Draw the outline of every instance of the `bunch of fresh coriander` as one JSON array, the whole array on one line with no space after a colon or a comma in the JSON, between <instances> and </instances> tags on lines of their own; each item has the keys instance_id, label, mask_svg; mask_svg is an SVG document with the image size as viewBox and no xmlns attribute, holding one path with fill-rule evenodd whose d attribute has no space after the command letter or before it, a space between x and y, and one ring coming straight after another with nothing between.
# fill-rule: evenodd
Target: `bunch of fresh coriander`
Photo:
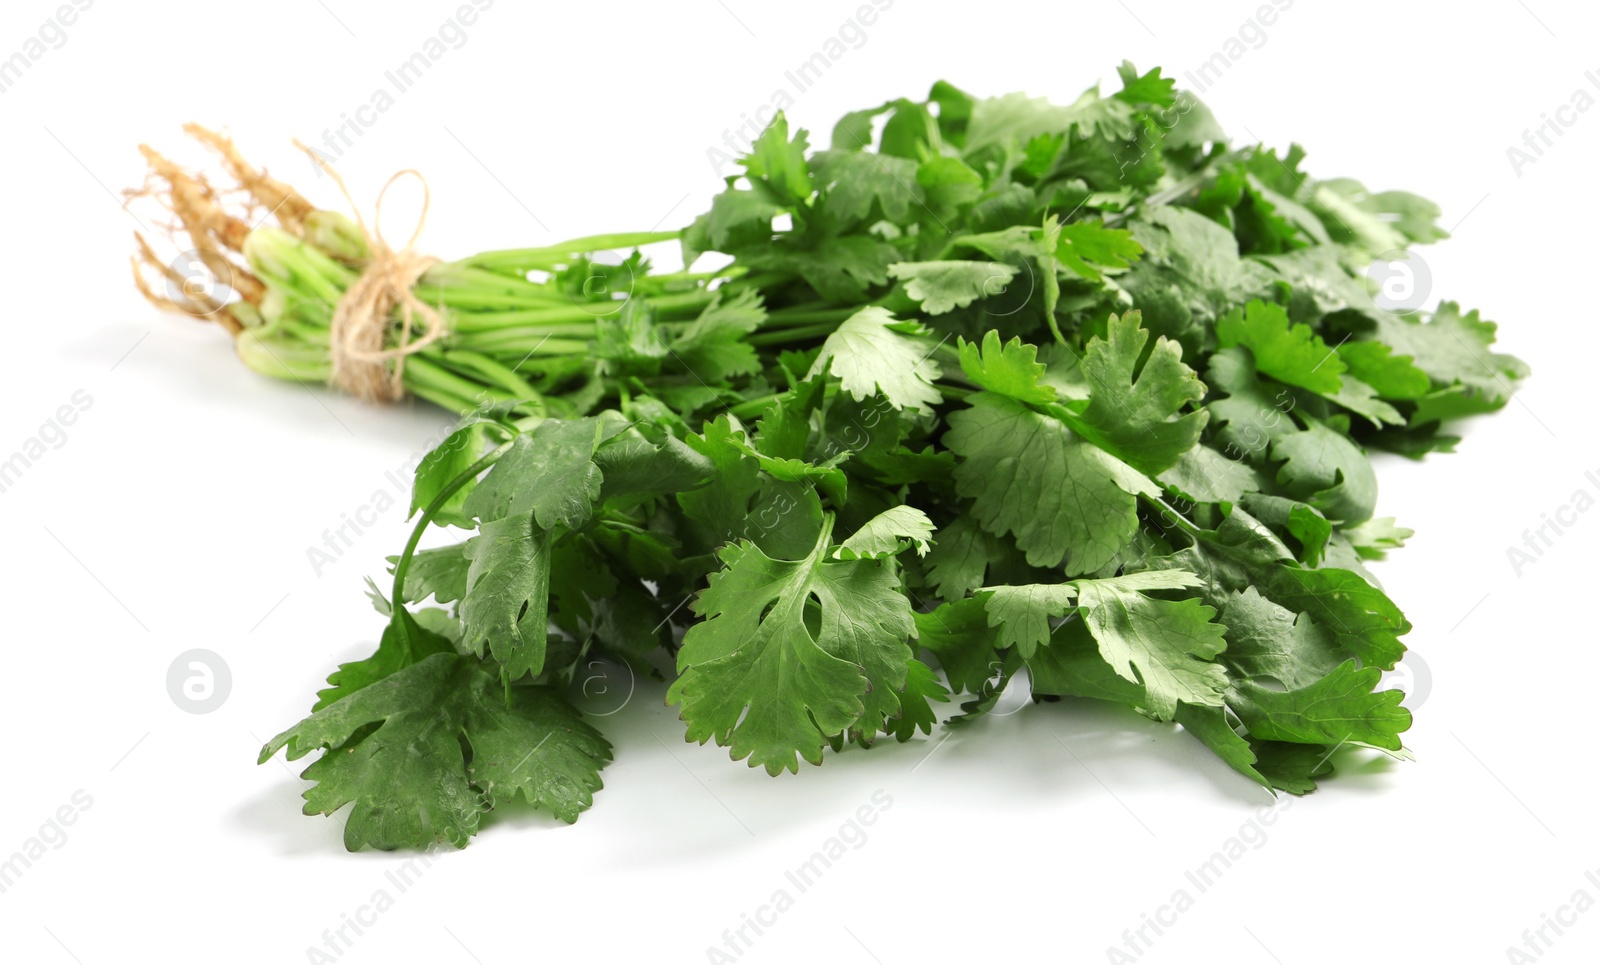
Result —
<instances>
[{"instance_id":1,"label":"bunch of fresh coriander","mask_svg":"<svg viewBox=\"0 0 1600 965\"><path fill-rule=\"evenodd\" d=\"M777 117L707 212L680 233L687 266L713 251L732 259L720 270L655 276L636 254L620 264L631 284L592 286L592 250L632 236L464 259L422 282L455 327L429 354L413 390L466 413L458 429L416 470L414 528L379 607L389 622L373 655L337 669L309 717L269 742L260 755L325 753L305 771L308 814L349 806L346 845L390 848L467 843L485 811L520 795L569 822L590 805L612 747L563 696L576 670L598 654L665 673L691 742L712 740L773 775L874 740L978 722L1008 688L1026 688L1035 700L1096 698L1183 727L1253 782L1297 794L1313 789L1336 747L1358 745L1400 756L1410 714L1379 676L1402 659L1409 623L1364 567L1411 532L1377 516L1371 448L1417 456L1452 447L1442 422L1503 407L1525 366L1492 350L1496 326L1447 302L1425 317L1380 308L1363 273L1378 255L1444 237L1429 201L1304 174L1301 151L1231 146L1206 108L1159 75L1123 66L1117 93L1091 91L1064 107L1016 94L981 100L940 82L925 101L898 100L845 116L822 151ZM306 371L245 355L278 375L323 378L315 350L332 304L363 259L359 244L281 231L244 247L264 286L238 328L263 344L294 347ZM430 526L465 530L458 545L418 550Z\"/></svg>"}]
</instances>

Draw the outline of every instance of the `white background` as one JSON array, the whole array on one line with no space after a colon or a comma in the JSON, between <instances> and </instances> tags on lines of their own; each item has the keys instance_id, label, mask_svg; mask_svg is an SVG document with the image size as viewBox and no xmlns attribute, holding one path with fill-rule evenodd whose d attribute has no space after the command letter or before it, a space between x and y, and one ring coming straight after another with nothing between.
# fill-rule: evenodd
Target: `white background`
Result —
<instances>
[{"instance_id":1,"label":"white background","mask_svg":"<svg viewBox=\"0 0 1600 965\"><path fill-rule=\"evenodd\" d=\"M94 404L0 500L9 617L5 620L0 858L19 846L80 789L93 798L59 846L0 895L0 955L14 963L295 962L384 888L396 901L339 960L507 965L535 960L700 961L880 788L894 802L851 850L743 955L746 962L1107 961L1107 950L1184 887L1196 901L1142 958L1149 962L1496 961L1582 888L1599 900L1600 839L1593 822L1594 546L1600 513L1588 513L1519 577L1506 550L1585 488L1596 493L1594 261L1600 109L1581 114L1543 159L1514 172L1506 149L1589 82L1600 15L1573 2L1295 3L1204 96L1237 140L1305 144L1312 173L1416 190L1440 201L1455 238L1425 251L1436 293L1482 309L1536 374L1504 413L1468 425L1458 454L1380 461L1381 507L1419 535L1377 571L1410 618L1432 687L1407 739L1414 765L1340 754L1340 776L1279 814L1264 840L1202 895L1186 878L1270 799L1181 732L1095 705L1029 706L951 737L852 751L780 780L728 761L725 750L688 745L659 685L643 681L624 710L600 722L617 749L596 807L571 828L530 812L494 820L465 852L444 854L402 895L384 876L405 857L343 851L340 820L300 816L298 766L253 763L262 740L300 717L327 671L370 650L381 627L361 586L404 541L403 510L395 507L337 563L314 575L306 549L366 502L446 418L425 405L383 409L254 376L237 363L220 328L149 309L130 288L127 261L136 222L113 195L141 180L141 141L183 153L182 121L228 125L247 152L330 208L343 204L288 140L318 141L451 16L456 0L395 4L294 0L268 5L101 0L0 101L5 149L0 258L6 283L0 455L21 447L80 388ZM706 154L853 15L854 1L772 5L743 0L521 6L501 0L340 161L358 197L367 201L394 169L419 167L434 187L424 248L447 257L587 233L685 224L721 185ZM1129 59L1182 74L1207 60L1254 12L1253 2L922 3L899 0L789 112L821 142L842 111L925 92L941 76L980 95L1017 89L1067 100ZM167 695L166 671L177 653L211 648L232 666L232 695L213 714L187 714ZM0 14L0 57L16 52L56 7L45 0L11 0ZM1600 946L1600 910L1582 913L1542 960L1590 963Z\"/></svg>"}]
</instances>

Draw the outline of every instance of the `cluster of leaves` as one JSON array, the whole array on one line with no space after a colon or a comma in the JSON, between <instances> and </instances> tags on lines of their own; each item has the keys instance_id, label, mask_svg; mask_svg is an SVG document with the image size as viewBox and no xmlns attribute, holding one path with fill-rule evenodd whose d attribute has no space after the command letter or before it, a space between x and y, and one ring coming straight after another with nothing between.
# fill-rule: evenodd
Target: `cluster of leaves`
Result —
<instances>
[{"instance_id":1,"label":"cluster of leaves","mask_svg":"<svg viewBox=\"0 0 1600 965\"><path fill-rule=\"evenodd\" d=\"M1030 687L1032 698L1110 700L1157 721L1176 721L1252 781L1294 794L1312 790L1336 747L1358 745L1400 756L1411 713L1378 680L1402 658L1409 623L1365 567L1411 534L1375 511L1374 447L1416 456L1452 446L1444 421L1504 406L1524 366L1493 351L1494 325L1447 302L1425 317L1389 313L1375 304L1363 271L1380 253L1444 237L1426 200L1304 175L1300 149L1231 148L1207 109L1159 74L1123 66L1117 93L1088 92L1066 107L1018 95L979 100L940 82L923 102L899 100L846 116L819 152L778 116L707 211L681 234L689 261L714 251L733 259L698 317L675 323L630 306L608 320L593 346L617 389L572 418L521 419L506 405L476 411L416 472L417 536L434 523L472 531L465 543L396 556L388 627L374 656L335 672L311 716L269 743L262 753L327 751L308 771L307 813L354 805L345 836L351 848L463 844L485 810L518 793L569 821L590 803L611 748L562 697L562 684L595 652L675 675L667 694L696 740L777 774L846 747L980 720L1007 687Z\"/></svg>"}]
</instances>

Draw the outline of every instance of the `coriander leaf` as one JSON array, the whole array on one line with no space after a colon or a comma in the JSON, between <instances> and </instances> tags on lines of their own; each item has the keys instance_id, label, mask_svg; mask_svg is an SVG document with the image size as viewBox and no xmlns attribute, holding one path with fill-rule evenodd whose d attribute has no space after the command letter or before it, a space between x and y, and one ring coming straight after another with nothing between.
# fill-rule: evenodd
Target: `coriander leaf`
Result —
<instances>
[{"instance_id":1,"label":"coriander leaf","mask_svg":"<svg viewBox=\"0 0 1600 965\"><path fill-rule=\"evenodd\" d=\"M440 605L460 600L465 592L469 562L464 553L465 543L415 552L406 573L402 596L409 602L420 603L431 595ZM390 572L400 557L389 557Z\"/></svg>"},{"instance_id":2,"label":"coriander leaf","mask_svg":"<svg viewBox=\"0 0 1600 965\"><path fill-rule=\"evenodd\" d=\"M678 494L677 501L698 541L708 551L724 543L749 538L765 551L780 556L804 554L813 545L822 520L822 506L810 482L775 482L761 473L762 456L745 441L743 430L725 414L706 424L703 434L687 436L688 446L710 460L715 470L708 485ZM838 473L838 470L795 463L802 472Z\"/></svg>"},{"instance_id":3,"label":"coriander leaf","mask_svg":"<svg viewBox=\"0 0 1600 965\"><path fill-rule=\"evenodd\" d=\"M1218 620L1226 626L1227 648L1220 660L1244 678L1267 677L1292 690L1306 686L1331 672L1344 658L1344 651L1333 636L1307 614L1297 614L1264 597L1251 585L1238 593L1228 594Z\"/></svg>"},{"instance_id":4,"label":"coriander leaf","mask_svg":"<svg viewBox=\"0 0 1600 965\"><path fill-rule=\"evenodd\" d=\"M1175 464L1156 478L1161 484L1177 492L1186 499L1196 502L1238 502L1245 493L1260 491L1264 484L1259 474L1247 463L1240 459L1230 458L1207 445L1197 445L1183 453Z\"/></svg>"},{"instance_id":5,"label":"coriander leaf","mask_svg":"<svg viewBox=\"0 0 1600 965\"><path fill-rule=\"evenodd\" d=\"M1168 206L1136 216L1128 223L1134 239L1144 248L1144 256L1116 280L1142 311L1145 325L1154 333L1175 339L1191 356L1210 346L1210 329L1224 312L1264 293L1270 285L1273 273L1253 260L1241 260L1234 235L1202 214Z\"/></svg>"},{"instance_id":6,"label":"coriander leaf","mask_svg":"<svg viewBox=\"0 0 1600 965\"><path fill-rule=\"evenodd\" d=\"M740 162L752 182L761 181L781 201L791 204L807 199L813 191L805 155L807 147L806 130L797 130L792 141L788 138L788 121L781 109L752 145L751 150Z\"/></svg>"},{"instance_id":7,"label":"coriander leaf","mask_svg":"<svg viewBox=\"0 0 1600 965\"><path fill-rule=\"evenodd\" d=\"M471 467L479 457L483 441L483 426L475 423L455 430L419 462L415 470L409 518L428 507L453 480ZM472 482L458 488L434 516L434 522L443 525L470 525L470 520L461 514L462 506L471 491Z\"/></svg>"},{"instance_id":8,"label":"coriander leaf","mask_svg":"<svg viewBox=\"0 0 1600 965\"><path fill-rule=\"evenodd\" d=\"M1407 420L1393 407L1379 398L1375 388L1346 373L1342 379L1340 390L1327 398L1352 411L1367 418L1374 426L1381 427L1385 425L1405 425Z\"/></svg>"},{"instance_id":9,"label":"coriander leaf","mask_svg":"<svg viewBox=\"0 0 1600 965\"><path fill-rule=\"evenodd\" d=\"M1053 567L1065 563L1070 573L1089 573L1106 564L1131 539L1137 527L1136 494L1159 495L1159 487L1141 473L1076 435L1062 422L987 391L968 398L969 408L951 413L944 444L964 459L954 472L960 494L974 500L970 512L989 532L1011 534L1031 565Z\"/></svg>"},{"instance_id":10,"label":"coriander leaf","mask_svg":"<svg viewBox=\"0 0 1600 965\"><path fill-rule=\"evenodd\" d=\"M1278 474L1279 481L1293 493L1304 498L1331 518L1350 524L1360 523L1371 516L1377 497L1377 480L1369 460L1345 435L1319 423L1313 423L1307 429L1282 435L1272 443L1272 459L1285 461Z\"/></svg>"},{"instance_id":11,"label":"coriander leaf","mask_svg":"<svg viewBox=\"0 0 1600 965\"><path fill-rule=\"evenodd\" d=\"M1429 376L1414 365L1411 356L1393 354L1393 350L1383 342L1351 339L1338 346L1337 350L1349 373L1372 387L1380 398L1395 400L1408 400L1420 398L1430 390Z\"/></svg>"},{"instance_id":12,"label":"coriander leaf","mask_svg":"<svg viewBox=\"0 0 1600 965\"><path fill-rule=\"evenodd\" d=\"M1283 496L1256 493L1244 495L1241 503L1254 517L1288 534L1301 544L1302 552L1297 556L1306 566L1317 567L1332 535L1334 525L1313 506Z\"/></svg>"},{"instance_id":13,"label":"coriander leaf","mask_svg":"<svg viewBox=\"0 0 1600 965\"><path fill-rule=\"evenodd\" d=\"M1411 726L1411 712L1400 706L1404 693L1398 690L1374 691L1382 675L1377 667L1358 669L1354 660L1347 660L1314 684L1285 692L1273 691L1247 681L1236 681L1229 703L1255 738L1302 743L1332 744L1355 743L1397 752L1403 747L1398 735Z\"/></svg>"},{"instance_id":14,"label":"coriander leaf","mask_svg":"<svg viewBox=\"0 0 1600 965\"><path fill-rule=\"evenodd\" d=\"M1341 389L1341 374L1347 369L1341 357L1306 325L1292 323L1280 305L1253 299L1242 309L1235 309L1224 315L1217 323L1219 345L1224 348L1242 345L1251 351L1257 370L1287 384L1299 386L1330 398Z\"/></svg>"},{"instance_id":15,"label":"coriander leaf","mask_svg":"<svg viewBox=\"0 0 1600 965\"><path fill-rule=\"evenodd\" d=\"M960 704L962 713L945 721L946 726L956 727L966 726L993 710L1022 665L1022 661L1015 651L1007 650L996 659L989 669L989 674L973 692L973 698Z\"/></svg>"},{"instance_id":16,"label":"coriander leaf","mask_svg":"<svg viewBox=\"0 0 1600 965\"><path fill-rule=\"evenodd\" d=\"M750 268L797 274L813 287L823 300L848 304L866 301L868 288L888 283L887 267L902 257L898 249L879 240L876 236L864 234L825 237L819 241L787 234L776 239L759 240L736 249L737 258Z\"/></svg>"},{"instance_id":17,"label":"coriander leaf","mask_svg":"<svg viewBox=\"0 0 1600 965\"><path fill-rule=\"evenodd\" d=\"M942 155L926 159L919 164L917 172L917 182L924 190L928 203L936 210L947 211L959 205L971 203L982 193L984 179L982 175L958 158Z\"/></svg>"},{"instance_id":18,"label":"coriander leaf","mask_svg":"<svg viewBox=\"0 0 1600 965\"><path fill-rule=\"evenodd\" d=\"M1089 438L1147 476L1167 470L1197 442L1209 416L1202 410L1178 415L1185 405L1202 399L1207 392L1194 371L1182 363L1180 346L1165 338L1159 338L1141 368L1139 362L1148 338L1137 310L1109 318L1106 338L1092 337L1085 350L1080 367L1090 382L1090 400L1081 420L1093 431Z\"/></svg>"},{"instance_id":19,"label":"coriander leaf","mask_svg":"<svg viewBox=\"0 0 1600 965\"><path fill-rule=\"evenodd\" d=\"M1046 366L1037 361L1037 347L1014 338L1002 345L999 333L993 329L985 334L980 348L978 344L958 338L958 350L962 369L967 378L982 389L1029 404L1048 404L1056 399L1056 388L1040 382L1046 371Z\"/></svg>"},{"instance_id":20,"label":"coriander leaf","mask_svg":"<svg viewBox=\"0 0 1600 965\"><path fill-rule=\"evenodd\" d=\"M797 458L778 458L766 455L740 435L732 442L749 457L753 459L764 473L779 482L812 484L829 496L835 506L843 506L847 501L848 478L838 466L849 457L847 453L841 453L821 463L813 463Z\"/></svg>"},{"instance_id":21,"label":"coriander leaf","mask_svg":"<svg viewBox=\"0 0 1600 965\"><path fill-rule=\"evenodd\" d=\"M895 555L907 548L914 546L918 556L926 556L935 530L933 523L921 509L903 505L889 508L866 522L839 545L838 559L865 558L881 558Z\"/></svg>"},{"instance_id":22,"label":"coriander leaf","mask_svg":"<svg viewBox=\"0 0 1600 965\"><path fill-rule=\"evenodd\" d=\"M934 727L938 722L938 714L933 707L932 703L949 703L949 690L941 684L933 670L919 660L913 659L908 662L907 682L900 699L901 709L900 716L887 725L887 730L900 742L909 741L919 730L925 734L931 734Z\"/></svg>"},{"instance_id":23,"label":"coriander leaf","mask_svg":"<svg viewBox=\"0 0 1600 965\"><path fill-rule=\"evenodd\" d=\"M678 494L676 500L685 517L686 527L706 550L744 536L751 500L761 487L762 479L756 460L749 457L741 439L742 431L735 419L724 414L707 423L700 434L690 434L685 441L690 447L711 461L714 472L708 485Z\"/></svg>"},{"instance_id":24,"label":"coriander leaf","mask_svg":"<svg viewBox=\"0 0 1600 965\"><path fill-rule=\"evenodd\" d=\"M988 617L989 624L998 630L997 645L1002 648L1014 647L1024 659L1031 658L1036 649L1049 641L1053 622L1076 609L1077 585L1070 583L1056 584L1007 585L987 587L980 591Z\"/></svg>"},{"instance_id":25,"label":"coriander leaf","mask_svg":"<svg viewBox=\"0 0 1600 965\"><path fill-rule=\"evenodd\" d=\"M1392 669L1406 650L1397 638L1408 632L1412 626L1399 609L1382 591L1354 572L1335 568L1307 569L1282 565L1258 570L1258 582L1264 595L1293 612L1310 614L1347 652L1359 657L1365 666Z\"/></svg>"},{"instance_id":26,"label":"coriander leaf","mask_svg":"<svg viewBox=\"0 0 1600 965\"><path fill-rule=\"evenodd\" d=\"M1072 619L1052 632L1048 645L1037 648L1026 661L1034 694L1083 697L1107 701L1142 710L1146 708L1148 700L1144 686L1120 676L1104 659L1095 640L1082 620Z\"/></svg>"},{"instance_id":27,"label":"coriander leaf","mask_svg":"<svg viewBox=\"0 0 1600 965\"><path fill-rule=\"evenodd\" d=\"M1145 251L1129 230L1106 227L1102 222L1074 222L1060 226L1055 255L1061 265L1076 274L1091 281L1100 281L1103 276L1103 269L1125 269Z\"/></svg>"},{"instance_id":28,"label":"coriander leaf","mask_svg":"<svg viewBox=\"0 0 1600 965\"><path fill-rule=\"evenodd\" d=\"M664 332L656 323L656 313L644 300L630 298L620 309L597 317L595 321L595 337L591 344L591 352L600 362L600 371L605 374L640 374L653 375L660 370L661 363L670 353Z\"/></svg>"},{"instance_id":29,"label":"coriander leaf","mask_svg":"<svg viewBox=\"0 0 1600 965\"><path fill-rule=\"evenodd\" d=\"M677 493L698 488L715 473L711 460L691 448L666 429L648 422L641 422L605 440L593 453L593 463L603 479L598 502L608 503L620 497Z\"/></svg>"},{"instance_id":30,"label":"coriander leaf","mask_svg":"<svg viewBox=\"0 0 1600 965\"><path fill-rule=\"evenodd\" d=\"M1405 421L1393 407L1378 399L1378 393L1373 387L1348 374L1343 354L1329 347L1304 324L1292 324L1282 306L1253 299L1243 310L1235 309L1218 322L1218 342L1225 348L1241 345L1250 350L1257 370L1287 384L1307 389L1366 417L1378 425L1399 425Z\"/></svg>"},{"instance_id":31,"label":"coriander leaf","mask_svg":"<svg viewBox=\"0 0 1600 965\"><path fill-rule=\"evenodd\" d=\"M1257 758L1250 742L1238 734L1228 721L1226 708L1218 706L1199 706L1191 704L1179 704L1176 721L1214 752L1231 767L1265 787L1273 787L1271 781L1256 769Z\"/></svg>"},{"instance_id":32,"label":"coriander leaf","mask_svg":"<svg viewBox=\"0 0 1600 965\"><path fill-rule=\"evenodd\" d=\"M1410 242L1427 243L1448 236L1435 223L1441 211L1436 205L1415 195L1399 191L1372 193L1356 180L1340 178L1318 182L1313 191L1312 202L1334 240L1355 246L1374 256L1396 249L1404 249Z\"/></svg>"},{"instance_id":33,"label":"coriander leaf","mask_svg":"<svg viewBox=\"0 0 1600 965\"><path fill-rule=\"evenodd\" d=\"M907 295L919 304L928 315L940 315L961 307L967 307L977 300L1003 294L1020 269L1012 265L996 261L955 261L901 262L888 266L888 275L904 282Z\"/></svg>"},{"instance_id":34,"label":"coriander leaf","mask_svg":"<svg viewBox=\"0 0 1600 965\"><path fill-rule=\"evenodd\" d=\"M968 597L943 604L930 612L914 614L918 642L937 657L953 689L975 694L987 679L993 676L998 662L998 635L990 625L985 601L977 597Z\"/></svg>"},{"instance_id":35,"label":"coriander leaf","mask_svg":"<svg viewBox=\"0 0 1600 965\"><path fill-rule=\"evenodd\" d=\"M1353 571L1331 567L1308 570L1295 563L1289 550L1268 528L1241 509L1234 506L1215 531L1199 531L1196 543L1168 556L1141 561L1143 568L1181 567L1202 576L1201 596L1214 606L1224 609L1231 602L1226 594L1254 585L1263 596L1292 613L1310 615L1337 643L1344 654L1359 656L1364 664L1390 670L1406 650L1398 638L1411 630L1410 622L1384 592Z\"/></svg>"},{"instance_id":36,"label":"coriander leaf","mask_svg":"<svg viewBox=\"0 0 1600 965\"><path fill-rule=\"evenodd\" d=\"M1362 556L1372 559L1381 558L1386 551L1402 547L1407 540L1414 535L1414 530L1396 525L1394 517L1382 517L1368 520L1360 525L1343 530L1342 534Z\"/></svg>"},{"instance_id":37,"label":"coriander leaf","mask_svg":"<svg viewBox=\"0 0 1600 965\"><path fill-rule=\"evenodd\" d=\"M327 678L328 687L318 691L313 713L385 678L406 667L420 662L437 653L452 653L456 651L450 640L419 625L411 613L403 608L392 615L382 635L377 650L370 656L360 661L343 664Z\"/></svg>"},{"instance_id":38,"label":"coriander leaf","mask_svg":"<svg viewBox=\"0 0 1600 965\"><path fill-rule=\"evenodd\" d=\"M975 590L984 583L986 569L1003 558L1003 551L997 540L985 531L971 516L962 515L940 531L940 538L926 557L928 579L940 597L946 600L958 600Z\"/></svg>"},{"instance_id":39,"label":"coriander leaf","mask_svg":"<svg viewBox=\"0 0 1600 965\"><path fill-rule=\"evenodd\" d=\"M291 761L319 748L327 751L302 774L315 785L305 792L305 813L329 815L353 802L344 833L345 846L353 851L365 846L386 850L445 842L461 848L478 829L481 814L519 793L570 823L592 803L592 793L602 787L598 772L611 758L611 746L554 692L542 687L512 687L509 698L496 677L467 658L438 653L320 710L267 743L259 756L263 762L285 747Z\"/></svg>"},{"instance_id":40,"label":"coriander leaf","mask_svg":"<svg viewBox=\"0 0 1600 965\"><path fill-rule=\"evenodd\" d=\"M1160 107L1170 107L1174 105L1176 80L1161 76L1160 68L1154 68L1141 76L1131 61L1124 60L1118 68L1118 73L1124 88L1112 96L1131 104L1148 104Z\"/></svg>"},{"instance_id":41,"label":"coriander leaf","mask_svg":"<svg viewBox=\"0 0 1600 965\"><path fill-rule=\"evenodd\" d=\"M1132 141L1136 128L1133 107L1119 100L1100 98L1097 90L1089 90L1070 105L1056 105L1043 98L1031 98L1020 92L973 101L963 154L969 158L990 146L1009 145L1021 146L1037 135L1075 130L1082 137L1099 136L1107 140Z\"/></svg>"},{"instance_id":42,"label":"coriander leaf","mask_svg":"<svg viewBox=\"0 0 1600 965\"><path fill-rule=\"evenodd\" d=\"M1147 696L1146 709L1160 719L1169 720L1176 714L1179 701L1202 705L1220 705L1229 682L1222 666L1211 661L1224 650L1224 627L1212 621L1217 611L1193 599L1174 602L1146 597L1142 583L1122 577L1100 580L1082 580L1077 583L1086 626L1099 645L1102 656L1122 678L1144 685ZM1183 573L1184 583L1194 587L1200 581L1191 574Z\"/></svg>"},{"instance_id":43,"label":"coriander leaf","mask_svg":"<svg viewBox=\"0 0 1600 965\"><path fill-rule=\"evenodd\" d=\"M1491 352L1498 327L1474 311L1463 314L1455 302L1442 302L1426 322L1411 316L1384 315L1378 318L1377 335L1397 354L1412 357L1414 365L1439 386L1459 385L1472 394L1484 398L1489 408L1498 408L1508 400L1517 382L1527 374L1527 367L1515 357Z\"/></svg>"},{"instance_id":44,"label":"coriander leaf","mask_svg":"<svg viewBox=\"0 0 1600 965\"><path fill-rule=\"evenodd\" d=\"M827 340L806 378L829 372L839 379L842 388L857 399L867 399L881 391L895 409L907 408L927 413L942 398L933 383L941 373L928 348L910 335L922 333L919 325L897 321L887 310L877 306L867 306L846 319Z\"/></svg>"},{"instance_id":45,"label":"coriander leaf","mask_svg":"<svg viewBox=\"0 0 1600 965\"><path fill-rule=\"evenodd\" d=\"M548 612L548 594L551 571L551 533L537 524L533 511L483 523L478 535L466 544L465 552L470 561L466 590L459 607L465 643L482 656L485 642L512 681L528 673L537 674L544 666Z\"/></svg>"},{"instance_id":46,"label":"coriander leaf","mask_svg":"<svg viewBox=\"0 0 1600 965\"><path fill-rule=\"evenodd\" d=\"M852 727L871 734L900 713L899 692L905 689L911 650L907 642L916 630L910 607L886 561L830 559L830 523L825 523L815 547L803 560L773 560L749 542L724 547L720 555L725 566L693 605L705 621L691 627L678 654L679 678L668 691L668 702L679 704L692 741L714 740L730 749L730 755L775 773L798 770L798 758L817 764L829 739Z\"/></svg>"},{"instance_id":47,"label":"coriander leaf","mask_svg":"<svg viewBox=\"0 0 1600 965\"><path fill-rule=\"evenodd\" d=\"M726 250L731 247L760 242L771 237L772 231L772 219L785 211L782 206L757 192L730 188L713 198L707 226L709 242L717 250Z\"/></svg>"},{"instance_id":48,"label":"coriander leaf","mask_svg":"<svg viewBox=\"0 0 1600 965\"><path fill-rule=\"evenodd\" d=\"M601 491L602 475L592 458L604 427L599 419L593 417L575 420L547 419L530 432L516 436L511 447L494 465L469 496L463 508L466 513L485 523L532 511L539 525L548 530L560 525L574 528L587 520Z\"/></svg>"},{"instance_id":49,"label":"coriander leaf","mask_svg":"<svg viewBox=\"0 0 1600 965\"><path fill-rule=\"evenodd\" d=\"M1206 379L1212 390L1221 394L1207 405L1213 424L1223 429L1218 439L1228 457L1264 463L1269 444L1299 430L1291 414L1297 403L1289 388L1272 389L1258 380L1249 352L1237 347L1216 352L1211 358Z\"/></svg>"},{"instance_id":50,"label":"coriander leaf","mask_svg":"<svg viewBox=\"0 0 1600 965\"><path fill-rule=\"evenodd\" d=\"M892 102L875 107L851 112L844 115L834 126L830 142L832 151L860 151L869 148L873 139L873 120L893 107Z\"/></svg>"},{"instance_id":51,"label":"coriander leaf","mask_svg":"<svg viewBox=\"0 0 1600 965\"><path fill-rule=\"evenodd\" d=\"M1269 276L1275 278L1276 295L1288 291L1287 312L1292 319L1310 323L1333 313L1348 312L1375 318L1386 314L1376 306L1364 280L1350 271L1345 262L1346 250L1337 245L1315 245L1280 254L1259 256L1254 260L1267 269Z\"/></svg>"},{"instance_id":52,"label":"coriander leaf","mask_svg":"<svg viewBox=\"0 0 1600 965\"><path fill-rule=\"evenodd\" d=\"M800 381L765 411L757 427L755 449L761 454L780 459L798 459L804 457L812 431L812 415L822 402L825 394L825 380L820 378Z\"/></svg>"},{"instance_id":53,"label":"coriander leaf","mask_svg":"<svg viewBox=\"0 0 1600 965\"><path fill-rule=\"evenodd\" d=\"M875 205L884 218L896 223L904 223L913 203L921 204L923 192L916 179L917 161L860 150L853 146L845 150L819 153L812 158L812 170L824 192L823 209L843 225L851 225L870 217Z\"/></svg>"},{"instance_id":54,"label":"coriander leaf","mask_svg":"<svg viewBox=\"0 0 1600 965\"><path fill-rule=\"evenodd\" d=\"M1298 795L1309 793L1317 788L1315 780L1332 772L1333 766L1329 759L1334 748L1316 744L1304 744L1250 739L1250 746L1256 757L1256 769L1275 789Z\"/></svg>"},{"instance_id":55,"label":"coriander leaf","mask_svg":"<svg viewBox=\"0 0 1600 965\"><path fill-rule=\"evenodd\" d=\"M672 342L672 351L697 378L707 382L720 382L735 376L751 374L760 370L761 364L754 347L743 340L767 319L759 291L745 288L729 298L724 290L719 289L708 306Z\"/></svg>"}]
</instances>

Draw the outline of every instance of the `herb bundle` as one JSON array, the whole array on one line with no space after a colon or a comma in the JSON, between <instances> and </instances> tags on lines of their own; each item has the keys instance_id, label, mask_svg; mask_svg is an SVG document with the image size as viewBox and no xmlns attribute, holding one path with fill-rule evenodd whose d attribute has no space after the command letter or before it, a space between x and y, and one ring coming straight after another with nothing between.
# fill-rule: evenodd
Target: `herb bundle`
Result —
<instances>
[{"instance_id":1,"label":"herb bundle","mask_svg":"<svg viewBox=\"0 0 1600 965\"><path fill-rule=\"evenodd\" d=\"M465 845L485 811L519 795L569 821L590 805L612 748L564 697L565 684L597 653L674 676L667 695L695 740L778 775L846 748L980 721L1007 688L1026 687L1035 700L1097 699L1180 725L1251 781L1293 794L1313 790L1336 747L1358 745L1400 756L1412 715L1379 679L1403 657L1410 624L1365 568L1411 534L1376 511L1372 449L1418 456L1452 447L1446 421L1503 407L1526 367L1493 349L1495 325L1448 302L1419 315L1382 308L1364 271L1379 255L1445 237L1427 200L1305 174L1301 151L1232 146L1205 107L1160 75L1122 66L1122 89L1058 105L1016 94L981 100L940 82L924 101L898 100L845 116L822 151L775 118L705 214L677 233L689 267L711 251L727 256L723 269L656 274L639 254L603 267L592 252L652 242L657 235L620 235L430 266L415 289L445 320L443 337L390 363L408 390L464 413L460 426L416 471L413 532L377 605L388 621L375 653L334 672L309 717L270 741L260 755L325 753L306 770L308 814L351 806L344 838L351 849ZM227 311L244 361L272 375L326 381L329 320L368 256L370 239L352 223L306 206L287 224L235 238L248 279ZM419 551L430 526L465 530L463 543Z\"/></svg>"}]
</instances>

